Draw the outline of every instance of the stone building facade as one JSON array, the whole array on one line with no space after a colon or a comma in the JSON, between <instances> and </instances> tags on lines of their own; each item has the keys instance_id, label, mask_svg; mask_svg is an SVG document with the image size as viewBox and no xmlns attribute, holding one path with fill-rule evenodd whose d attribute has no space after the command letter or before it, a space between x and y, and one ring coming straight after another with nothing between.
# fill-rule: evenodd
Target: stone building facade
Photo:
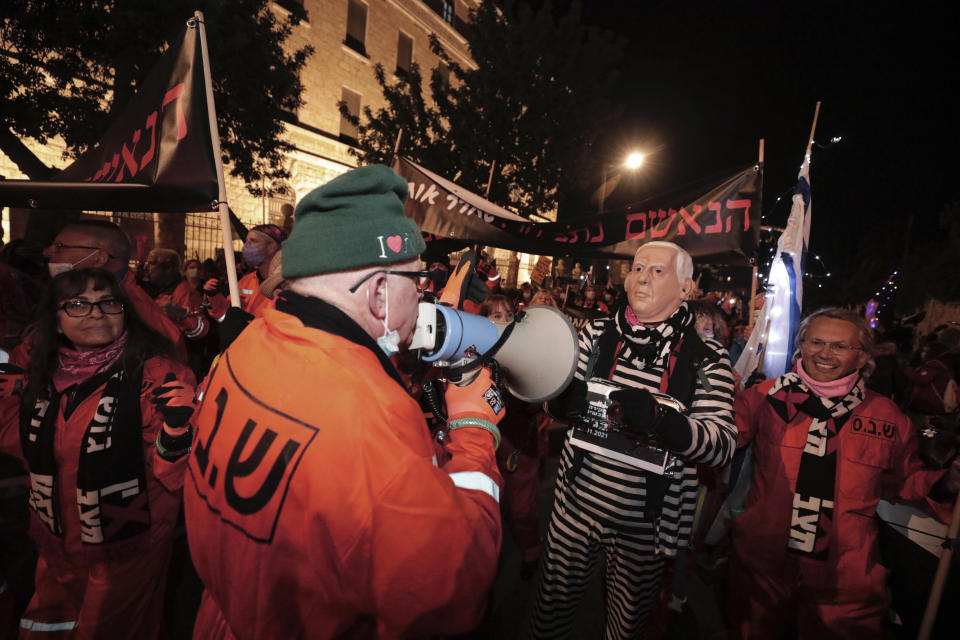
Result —
<instances>
[{"instance_id":1,"label":"stone building facade","mask_svg":"<svg viewBox=\"0 0 960 640\"><path fill-rule=\"evenodd\" d=\"M270 221L282 225L292 212L294 203L308 191L357 165L349 153L353 133L341 117L337 104L342 99L358 110L369 105L374 111L384 102L374 76L374 64L381 63L390 76L415 61L426 75L441 62L430 50L428 37L435 33L447 52L463 66L473 67L466 40L460 33L470 11L480 0L275 0L270 8L280 15L301 4L308 17L295 27L288 41L291 49L310 44L316 49L301 73L304 103L291 123L287 123L285 137L296 147L287 158L290 179L276 196L264 199L251 196L243 182L227 176L228 199L234 212L248 226ZM218 216L211 214L187 214L180 246L188 257L210 258L220 245ZM114 218L139 240L152 225L153 236L142 238L148 248L158 243L179 244L162 232L158 214L101 212ZM61 158L63 145L54 141L44 147L29 145L50 166L64 166L69 162ZM16 237L24 222L3 209L5 238ZM27 178L0 152L0 174L10 179Z\"/></svg>"}]
</instances>

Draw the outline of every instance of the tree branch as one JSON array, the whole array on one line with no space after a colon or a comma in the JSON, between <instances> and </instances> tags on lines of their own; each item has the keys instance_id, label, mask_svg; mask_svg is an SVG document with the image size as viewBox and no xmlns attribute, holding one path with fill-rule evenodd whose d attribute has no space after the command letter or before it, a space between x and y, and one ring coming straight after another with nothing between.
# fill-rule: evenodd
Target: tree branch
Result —
<instances>
[{"instance_id":1,"label":"tree branch","mask_svg":"<svg viewBox=\"0 0 960 640\"><path fill-rule=\"evenodd\" d=\"M32 180L46 180L51 178L57 173L57 169L49 167L42 162L9 128L0 127L0 150L16 164L18 168Z\"/></svg>"}]
</instances>

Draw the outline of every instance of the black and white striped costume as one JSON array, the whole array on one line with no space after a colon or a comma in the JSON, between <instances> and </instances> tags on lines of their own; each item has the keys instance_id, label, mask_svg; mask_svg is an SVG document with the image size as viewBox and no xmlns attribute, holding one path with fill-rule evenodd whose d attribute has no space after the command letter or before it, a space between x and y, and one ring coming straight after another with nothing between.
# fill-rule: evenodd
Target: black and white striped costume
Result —
<instances>
[{"instance_id":1,"label":"black and white striped costume","mask_svg":"<svg viewBox=\"0 0 960 640\"><path fill-rule=\"evenodd\" d=\"M583 452L578 472L569 474L575 455L568 435L564 448L555 491L555 499L531 627L531 638L563 638L570 629L576 608L602 549L606 562L605 582L607 611L605 638L633 638L645 623L649 608L657 595L665 557L674 557L678 548L689 543L699 485L695 465L721 466L731 459L737 441L733 416L733 381L727 353L718 342L707 339L702 343L719 357L700 367L687 418L692 438L688 449L674 452L683 459L682 471L668 484L658 513L647 513L648 473L591 452ZM628 325L622 310L616 317L595 320L581 330L577 379L583 381L590 355L607 325L614 323L622 341L611 380L622 385L658 390L673 345L681 334L690 335L692 319L684 304L661 326L658 346L632 341L641 332ZM596 377L607 377L605 372L594 371ZM667 326L672 321L680 330Z\"/></svg>"}]
</instances>

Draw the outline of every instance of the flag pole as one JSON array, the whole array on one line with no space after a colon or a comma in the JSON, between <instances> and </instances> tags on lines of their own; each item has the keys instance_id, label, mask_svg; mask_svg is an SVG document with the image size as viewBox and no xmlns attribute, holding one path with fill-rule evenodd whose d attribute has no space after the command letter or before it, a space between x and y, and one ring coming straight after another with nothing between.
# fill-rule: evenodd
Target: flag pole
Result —
<instances>
[{"instance_id":1,"label":"flag pole","mask_svg":"<svg viewBox=\"0 0 960 640\"><path fill-rule=\"evenodd\" d=\"M748 310L748 323L747 328L752 331L755 321L754 307L755 305L757 289L758 267L754 264L752 271L751 287L750 300ZM765 139L759 139L758 166L762 168L764 161L764 151Z\"/></svg>"},{"instance_id":2,"label":"flag pole","mask_svg":"<svg viewBox=\"0 0 960 640\"><path fill-rule=\"evenodd\" d=\"M926 605L920 628L917 636L918 640L928 640L931 635L945 584L950 568L953 555L953 543L960 532L960 496L958 496L954 505L951 522L948 530L946 543L942 549L934 579Z\"/></svg>"},{"instance_id":3,"label":"flag pole","mask_svg":"<svg viewBox=\"0 0 960 640\"><path fill-rule=\"evenodd\" d=\"M404 130L400 128L396 139L392 154L390 165L393 166L396 160L398 155L403 134Z\"/></svg>"},{"instance_id":4,"label":"flag pole","mask_svg":"<svg viewBox=\"0 0 960 640\"><path fill-rule=\"evenodd\" d=\"M195 26L199 29L209 125L214 158L218 182L218 203L221 226L224 254L231 304L236 307L240 306L239 292L228 207L220 142L217 124L211 73L202 11L196 11L194 15Z\"/></svg>"},{"instance_id":5,"label":"flag pole","mask_svg":"<svg viewBox=\"0 0 960 640\"><path fill-rule=\"evenodd\" d=\"M496 160L493 160L491 165L485 190L484 198L489 200L489 196L492 185L496 163ZM478 243L475 245L474 249L478 262L483 251L484 245Z\"/></svg>"},{"instance_id":6,"label":"flag pole","mask_svg":"<svg viewBox=\"0 0 960 640\"><path fill-rule=\"evenodd\" d=\"M812 150L812 145L814 140L814 136L817 124L818 116L821 104L821 101L817 101L815 108L815 112L808 142L806 149L805 158L805 162L809 157Z\"/></svg>"},{"instance_id":7,"label":"flag pole","mask_svg":"<svg viewBox=\"0 0 960 640\"><path fill-rule=\"evenodd\" d=\"M496 163L496 159L491 164L488 179L485 190L485 198L489 200L489 196L492 185Z\"/></svg>"}]
</instances>

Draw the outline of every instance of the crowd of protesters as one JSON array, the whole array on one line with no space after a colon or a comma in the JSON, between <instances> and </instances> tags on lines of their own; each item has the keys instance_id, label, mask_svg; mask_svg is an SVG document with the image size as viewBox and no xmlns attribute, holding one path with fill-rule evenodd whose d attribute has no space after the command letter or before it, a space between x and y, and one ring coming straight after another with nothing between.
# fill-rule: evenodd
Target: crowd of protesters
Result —
<instances>
[{"instance_id":1,"label":"crowd of protesters","mask_svg":"<svg viewBox=\"0 0 960 640\"><path fill-rule=\"evenodd\" d=\"M205 588L193 632L195 638L422 637L468 633L482 624L505 530L521 552L518 578L537 587L528 620L516 627L534 638L568 637L593 573L602 566L604 638L658 637L669 633L664 614L671 596L680 599L689 553L721 550L730 563L726 626L731 638L882 637L888 608L874 514L883 497L918 501L947 522L960 480L956 454L960 329L947 325L914 343L900 331L877 332L855 311L835 308L812 312L800 326L794 369L774 379L740 378L732 368L750 336L749 318L730 314L718 298L697 291L692 258L674 243L651 242L639 247L622 286L556 277L507 289L492 258L469 251L461 261L427 248L415 224L403 214L407 184L386 167L359 168L309 192L297 206L292 230L265 223L249 229L236 257L240 307L231 307L224 255L202 261L162 247L134 257L129 237L116 225L96 216L69 223L42 250L45 267L20 240L3 246L0 275L0 467L7 478L25 477L36 561L32 594L0 577L0 638L164 638L168 633L166 587L179 523L185 522L191 559ZM575 380L550 406L524 403L499 388L499 374L486 368L456 384L406 351L417 325L418 304L426 298L509 325L524 308L547 304L581 321ZM541 524L536 502L553 423L566 428L550 520ZM720 546L704 532L718 513L745 458L749 482ZM616 433L598 445L590 412L607 392Z\"/></svg>"}]
</instances>

